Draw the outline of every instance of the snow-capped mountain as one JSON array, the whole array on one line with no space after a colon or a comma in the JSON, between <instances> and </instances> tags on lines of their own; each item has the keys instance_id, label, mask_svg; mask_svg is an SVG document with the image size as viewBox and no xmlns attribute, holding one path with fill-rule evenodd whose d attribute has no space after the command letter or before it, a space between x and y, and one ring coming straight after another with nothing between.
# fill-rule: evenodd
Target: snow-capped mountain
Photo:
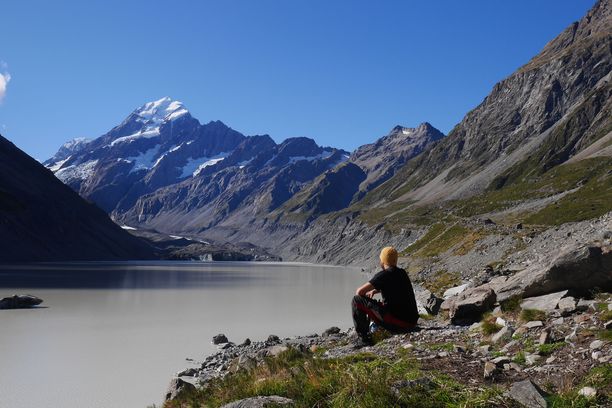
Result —
<instances>
[{"instance_id":1,"label":"snow-capped mountain","mask_svg":"<svg viewBox=\"0 0 612 408\"><path fill-rule=\"evenodd\" d=\"M64 145L56 155L44 164L59 178L86 198L93 201L115 218L125 224L155 226L163 230L176 223L178 213L187 214L191 223L198 219L198 229L211 226L233 213L240 212L255 215L273 210L320 174L347 160L348 153L339 149L318 146L312 139L302 137L289 139L277 145L269 136L245 136L219 121L202 124L192 116L182 103L166 97L146 104L135 110L120 124L104 135L71 149ZM200 218L203 213L214 214L204 221Z\"/></svg>"}]
</instances>

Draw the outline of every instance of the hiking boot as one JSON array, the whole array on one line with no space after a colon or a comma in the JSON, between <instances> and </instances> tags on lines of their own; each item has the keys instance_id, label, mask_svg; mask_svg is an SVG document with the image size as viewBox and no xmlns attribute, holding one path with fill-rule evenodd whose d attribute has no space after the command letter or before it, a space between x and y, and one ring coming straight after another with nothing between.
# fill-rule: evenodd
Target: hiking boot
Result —
<instances>
[{"instance_id":1,"label":"hiking boot","mask_svg":"<svg viewBox=\"0 0 612 408\"><path fill-rule=\"evenodd\" d=\"M353 346L356 349L372 346L375 345L371 336L367 336L363 337L360 336L354 341Z\"/></svg>"}]
</instances>

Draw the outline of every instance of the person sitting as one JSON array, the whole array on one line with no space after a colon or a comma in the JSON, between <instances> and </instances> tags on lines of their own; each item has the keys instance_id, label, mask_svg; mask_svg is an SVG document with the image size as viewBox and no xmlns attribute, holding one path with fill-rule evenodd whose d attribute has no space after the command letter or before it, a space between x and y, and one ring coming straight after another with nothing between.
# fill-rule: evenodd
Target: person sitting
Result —
<instances>
[{"instance_id":1,"label":"person sitting","mask_svg":"<svg viewBox=\"0 0 612 408\"><path fill-rule=\"evenodd\" d=\"M409 331L415 327L419 317L413 287L406 271L397 266L398 252L394 247L384 247L380 254L380 266L382 270L375 274L369 281L358 288L351 304L354 327L359 337L356 345L361 347L374 344L369 329L370 321L393 333L400 333ZM376 301L373 296L378 293L382 293L383 302Z\"/></svg>"}]
</instances>

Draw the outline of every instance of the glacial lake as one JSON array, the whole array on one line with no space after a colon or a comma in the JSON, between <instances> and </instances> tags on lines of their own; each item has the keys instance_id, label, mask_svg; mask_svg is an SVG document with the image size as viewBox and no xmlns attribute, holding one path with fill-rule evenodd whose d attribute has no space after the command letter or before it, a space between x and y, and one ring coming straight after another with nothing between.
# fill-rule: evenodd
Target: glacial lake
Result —
<instances>
[{"instance_id":1,"label":"glacial lake","mask_svg":"<svg viewBox=\"0 0 612 408\"><path fill-rule=\"evenodd\" d=\"M174 373L197 364L185 358L202 361L205 356L216 351L210 340L215 334L225 333L231 342L240 343L245 339L264 340L270 333L283 337L320 332L333 325L346 329L352 325L349 305L354 289L369 277L357 269L292 263L204 262L155 262L0 265L0 298L14 294L31 294L44 300L40 308L0 311L0 406L14 408L44 407L83 408L146 407L153 404L160 405L167 386Z\"/></svg>"}]
</instances>

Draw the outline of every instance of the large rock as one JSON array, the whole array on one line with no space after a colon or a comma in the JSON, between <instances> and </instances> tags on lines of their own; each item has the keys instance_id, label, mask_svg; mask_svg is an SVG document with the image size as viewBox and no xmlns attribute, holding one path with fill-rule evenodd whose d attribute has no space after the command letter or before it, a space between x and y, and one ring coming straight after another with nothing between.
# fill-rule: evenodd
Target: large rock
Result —
<instances>
[{"instance_id":1,"label":"large rock","mask_svg":"<svg viewBox=\"0 0 612 408\"><path fill-rule=\"evenodd\" d=\"M588 292L594 288L605 290L612 290L612 252L603 252L601 247L582 245L565 246L546 264L535 264L509 278L504 282L499 282L491 285L496 292L498 301L502 302L514 296L527 297L537 296L565 290Z\"/></svg>"},{"instance_id":2,"label":"large rock","mask_svg":"<svg viewBox=\"0 0 612 408\"><path fill-rule=\"evenodd\" d=\"M180 378L173 378L171 381L165 396L166 401L174 399L183 392L195 390L196 388L194 385Z\"/></svg>"},{"instance_id":3,"label":"large rock","mask_svg":"<svg viewBox=\"0 0 612 408\"><path fill-rule=\"evenodd\" d=\"M4 298L0 300L0 309L12 309L27 308L39 305L43 300L37 297L30 295L12 295L14 296Z\"/></svg>"},{"instance_id":4,"label":"large rock","mask_svg":"<svg viewBox=\"0 0 612 408\"><path fill-rule=\"evenodd\" d=\"M213 336L212 341L213 344L217 345L225 343L229 343L227 342L229 341L226 335L221 333L222 334L220 334Z\"/></svg>"},{"instance_id":5,"label":"large rock","mask_svg":"<svg viewBox=\"0 0 612 408\"><path fill-rule=\"evenodd\" d=\"M293 405L293 400L286 398L278 396L258 396L244 399L232 402L228 404L222 406L221 408L263 408L275 406L280 405Z\"/></svg>"},{"instance_id":6,"label":"large rock","mask_svg":"<svg viewBox=\"0 0 612 408\"><path fill-rule=\"evenodd\" d=\"M568 291L564 290L559 292L550 293L546 295L528 298L521 302L521 309L526 310L536 310L545 311L549 312L556 309L561 299L566 296Z\"/></svg>"},{"instance_id":7,"label":"large rock","mask_svg":"<svg viewBox=\"0 0 612 408\"><path fill-rule=\"evenodd\" d=\"M518 403L527 408L547 408L547 403L544 397L546 394L534 383L529 379L514 383L507 393L507 396Z\"/></svg>"},{"instance_id":8,"label":"large rock","mask_svg":"<svg viewBox=\"0 0 612 408\"><path fill-rule=\"evenodd\" d=\"M491 309L496 301L496 294L491 288L484 286L465 290L455 297L447 300L450 320L455 324L459 323L464 324L471 323L480 319L483 313Z\"/></svg>"},{"instance_id":9,"label":"large rock","mask_svg":"<svg viewBox=\"0 0 612 408\"><path fill-rule=\"evenodd\" d=\"M413 284L413 287L417 304L417 307L419 314L428 314L435 315L439 313L440 307L443 302L443 300L428 290L416 284Z\"/></svg>"}]
</instances>

